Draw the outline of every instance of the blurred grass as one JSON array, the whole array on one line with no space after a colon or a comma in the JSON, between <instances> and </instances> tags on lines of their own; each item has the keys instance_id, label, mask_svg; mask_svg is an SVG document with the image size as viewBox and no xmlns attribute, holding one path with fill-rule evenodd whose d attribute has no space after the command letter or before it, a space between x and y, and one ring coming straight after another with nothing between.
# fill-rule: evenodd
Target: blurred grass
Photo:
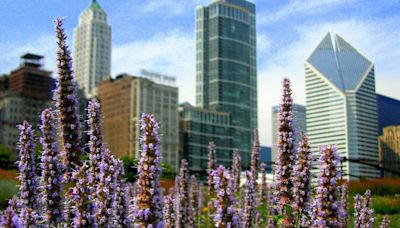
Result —
<instances>
[{"instance_id":1,"label":"blurred grass","mask_svg":"<svg viewBox=\"0 0 400 228\"><path fill-rule=\"evenodd\" d=\"M0 182L0 210L1 210L5 209L8 203L8 200L12 198L12 196L18 193L17 181L11 180L1 179Z\"/></svg>"},{"instance_id":2,"label":"blurred grass","mask_svg":"<svg viewBox=\"0 0 400 228\"><path fill-rule=\"evenodd\" d=\"M381 179L368 180L354 181L350 181L349 184L349 191L350 195L354 195L358 193L363 194L364 194L367 189L371 190L372 195L376 195L383 196L400 194L400 178L385 178Z\"/></svg>"}]
</instances>

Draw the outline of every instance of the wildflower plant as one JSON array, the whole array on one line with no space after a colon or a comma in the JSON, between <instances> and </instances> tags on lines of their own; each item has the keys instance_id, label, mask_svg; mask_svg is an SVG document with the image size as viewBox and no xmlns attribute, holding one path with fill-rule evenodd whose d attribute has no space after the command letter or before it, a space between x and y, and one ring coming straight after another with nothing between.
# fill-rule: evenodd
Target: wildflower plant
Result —
<instances>
[{"instance_id":1,"label":"wildflower plant","mask_svg":"<svg viewBox=\"0 0 400 228\"><path fill-rule=\"evenodd\" d=\"M207 168L208 176L208 190L210 194L212 193L214 189L213 178L211 174L214 169L216 169L216 165L215 150L215 146L214 142L210 142L209 145L209 149L208 166L208 170Z\"/></svg>"},{"instance_id":2,"label":"wildflower plant","mask_svg":"<svg viewBox=\"0 0 400 228\"><path fill-rule=\"evenodd\" d=\"M240 227L239 220L235 206L236 201L232 187L232 178L228 170L226 170L224 166L219 166L217 169L213 170L212 174L215 191L216 195L216 199L214 202L214 206L216 209L216 213L213 219L215 223L215 227L221 228L228 227Z\"/></svg>"},{"instance_id":3,"label":"wildflower plant","mask_svg":"<svg viewBox=\"0 0 400 228\"><path fill-rule=\"evenodd\" d=\"M160 189L160 181L159 179L161 174L160 163L160 158L161 154L159 150L159 144L160 140L158 134L159 125L152 114L142 114L140 129L142 132L140 139L142 150L138 168L139 177L137 183L137 193L134 199L134 203L131 208L131 215L135 227L162 227L162 197Z\"/></svg>"},{"instance_id":4,"label":"wildflower plant","mask_svg":"<svg viewBox=\"0 0 400 228\"><path fill-rule=\"evenodd\" d=\"M20 194L19 201L19 205L21 209L20 216L23 224L30 226L35 225L38 218L36 213L39 208L37 189L39 180L36 173L36 167L34 155L34 141L32 133L32 126L28 122L24 121L21 125L18 125L19 131L19 140L17 148L19 151L19 158L18 164L19 172L18 179L20 182L19 188Z\"/></svg>"},{"instance_id":5,"label":"wildflower plant","mask_svg":"<svg viewBox=\"0 0 400 228\"><path fill-rule=\"evenodd\" d=\"M65 180L68 182L74 170L82 165L81 156L83 152L80 139L81 138L79 116L77 112L76 85L75 79L72 68L72 60L70 51L66 43L66 35L63 26L63 19L55 19L55 26L58 50L57 51L57 72L58 76L56 94L56 105L59 116L59 120L61 124L61 133L64 157L64 164L66 169Z\"/></svg>"},{"instance_id":6,"label":"wildflower plant","mask_svg":"<svg viewBox=\"0 0 400 228\"><path fill-rule=\"evenodd\" d=\"M313 222L313 227L339 227L338 210L337 195L337 181L340 176L338 168L338 163L340 159L338 152L334 146L326 146L321 148L320 152L321 152L319 160L319 169L317 185L315 199L315 204L316 216Z\"/></svg>"},{"instance_id":7,"label":"wildflower plant","mask_svg":"<svg viewBox=\"0 0 400 228\"><path fill-rule=\"evenodd\" d=\"M188 170L188 164L186 160L187 159L182 159L179 177L179 187L177 187L176 192L176 196L175 200L176 204L175 208L176 212L175 221L175 227L180 228L185 227L188 223L188 219L189 213L188 215L189 203L189 197Z\"/></svg>"},{"instance_id":8,"label":"wildflower plant","mask_svg":"<svg viewBox=\"0 0 400 228\"><path fill-rule=\"evenodd\" d=\"M255 191L254 187L255 187L254 183L255 179L252 175L252 172L247 171L246 174L246 184L244 204L243 215L242 213L243 228L249 228L253 227L253 221L255 218L255 210L254 205L256 205L256 200Z\"/></svg>"},{"instance_id":9,"label":"wildflower plant","mask_svg":"<svg viewBox=\"0 0 400 228\"><path fill-rule=\"evenodd\" d=\"M189 228L193 228L196 227L196 220L197 212L198 196L197 192L198 190L196 177L193 175L192 175L190 180L189 195L189 203L188 214L189 224Z\"/></svg>"},{"instance_id":10,"label":"wildflower plant","mask_svg":"<svg viewBox=\"0 0 400 228\"><path fill-rule=\"evenodd\" d=\"M236 189L240 187L241 169L241 158L239 154L238 153L237 149L234 149L233 152L232 168L232 180L233 188Z\"/></svg>"},{"instance_id":11,"label":"wildflower plant","mask_svg":"<svg viewBox=\"0 0 400 228\"><path fill-rule=\"evenodd\" d=\"M62 220L62 213L63 209L62 200L62 165L60 161L60 155L56 143L56 137L54 123L55 119L52 110L46 108L41 115L41 119L42 123L40 127L42 134L40 141L43 147L43 151L41 161L41 198L40 200L43 207L43 214L46 225L51 227L59 224Z\"/></svg>"}]
</instances>

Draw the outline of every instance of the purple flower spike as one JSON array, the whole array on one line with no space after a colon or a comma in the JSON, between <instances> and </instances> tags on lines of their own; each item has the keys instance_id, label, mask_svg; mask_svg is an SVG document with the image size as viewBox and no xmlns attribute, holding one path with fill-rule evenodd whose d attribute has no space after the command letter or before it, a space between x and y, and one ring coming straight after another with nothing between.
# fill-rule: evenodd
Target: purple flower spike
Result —
<instances>
[{"instance_id":1,"label":"purple flower spike","mask_svg":"<svg viewBox=\"0 0 400 228\"><path fill-rule=\"evenodd\" d=\"M34 146L31 125L27 124L29 123L25 121L20 125L18 127L20 132L19 136L19 140L17 149L19 150L19 160L18 162L19 174L18 178L20 182L19 188L20 192L19 206L24 210L20 212L21 221L24 225L31 226L35 225L37 219L35 212L39 208L37 191L38 185L38 178L36 174L36 168L34 154Z\"/></svg>"},{"instance_id":2,"label":"purple flower spike","mask_svg":"<svg viewBox=\"0 0 400 228\"><path fill-rule=\"evenodd\" d=\"M40 127L42 134L40 141L43 147L43 151L41 161L41 167L42 171L41 178L41 203L43 207L44 220L46 225L52 227L60 223L62 220L62 166L58 149L56 143L56 137L54 123L54 115L50 109L45 109L41 115L41 119L42 123Z\"/></svg>"},{"instance_id":3,"label":"purple flower spike","mask_svg":"<svg viewBox=\"0 0 400 228\"><path fill-rule=\"evenodd\" d=\"M380 228L389 228L390 220L388 215L385 215L383 220L382 221L380 225Z\"/></svg>"},{"instance_id":4,"label":"purple flower spike","mask_svg":"<svg viewBox=\"0 0 400 228\"><path fill-rule=\"evenodd\" d=\"M265 163L261 163L261 174L262 172L261 184L259 188L258 204L261 205L266 206L268 201L268 193L267 189L266 174L266 165Z\"/></svg>"},{"instance_id":5,"label":"purple flower spike","mask_svg":"<svg viewBox=\"0 0 400 228\"><path fill-rule=\"evenodd\" d=\"M253 227L253 221L255 218L255 211L254 206L256 202L255 192L253 180L254 182L255 178L253 177L251 172L247 171L246 174L246 180L245 203L243 213L243 219L242 217L243 223L243 228L249 228Z\"/></svg>"},{"instance_id":6,"label":"purple flower spike","mask_svg":"<svg viewBox=\"0 0 400 228\"><path fill-rule=\"evenodd\" d=\"M310 194L311 174L312 156L307 136L302 132L301 135L302 139L299 145L297 152L297 157L295 165L293 169L292 184L293 182L293 202L292 204L294 209L301 218L308 212L309 208L309 200L311 193Z\"/></svg>"},{"instance_id":7,"label":"purple flower spike","mask_svg":"<svg viewBox=\"0 0 400 228\"><path fill-rule=\"evenodd\" d=\"M95 195L91 194L91 195L95 200L95 206L96 210L95 212L96 220L97 225L102 226L108 226L110 221L108 219L112 216L110 208L112 207L112 203L114 190L113 179L114 170L116 169L114 161L115 159L110 153L109 149L105 149L103 154L103 158L99 165L100 170L99 170L97 175L99 179L98 182L97 188L90 190L95 191Z\"/></svg>"},{"instance_id":8,"label":"purple flower spike","mask_svg":"<svg viewBox=\"0 0 400 228\"><path fill-rule=\"evenodd\" d=\"M66 44L67 37L63 27L63 19L55 19L55 25L58 49L57 52L57 72L58 76L56 94L56 105L61 125L61 132L63 148L64 161L65 169L66 167L65 180L68 182L74 170L82 165L82 162L80 157L82 153L81 141L79 116L77 113L76 86L75 80L72 68L72 60L69 48Z\"/></svg>"},{"instance_id":9,"label":"purple flower spike","mask_svg":"<svg viewBox=\"0 0 400 228\"><path fill-rule=\"evenodd\" d=\"M294 139L294 135L293 120L294 118L292 110L293 99L292 98L292 91L290 87L290 80L287 78L283 78L283 94L282 101L280 105L279 120L278 147L279 152L276 166L276 175L275 192L277 200L277 209L282 212L284 208L284 205L289 204L292 200L292 191L293 185L291 179L293 170L294 160L294 153L293 149Z\"/></svg>"},{"instance_id":10,"label":"purple flower spike","mask_svg":"<svg viewBox=\"0 0 400 228\"><path fill-rule=\"evenodd\" d=\"M102 130L101 125L101 113L100 104L95 100L89 101L87 110L88 120L87 120L89 141L88 143L89 149L90 155L89 153L90 169L90 180L95 186L99 184L100 179L99 174L100 176L100 165L104 158L104 147Z\"/></svg>"},{"instance_id":11,"label":"purple flower spike","mask_svg":"<svg viewBox=\"0 0 400 228\"><path fill-rule=\"evenodd\" d=\"M210 142L209 145L209 150L208 167L207 171L208 173L208 188L209 194L213 193L214 189L213 178L211 175L212 172L215 168L216 170L217 163L216 165L215 152L215 146L214 142Z\"/></svg>"},{"instance_id":12,"label":"purple flower spike","mask_svg":"<svg viewBox=\"0 0 400 228\"><path fill-rule=\"evenodd\" d=\"M359 228L361 227L361 211L363 207L362 201L362 197L358 194L354 197L354 227Z\"/></svg>"},{"instance_id":13,"label":"purple flower spike","mask_svg":"<svg viewBox=\"0 0 400 228\"><path fill-rule=\"evenodd\" d=\"M251 167L252 177L256 179L253 180L254 188L255 190L256 188L257 180L258 176L259 158L260 146L258 130L256 129L254 129L254 136L252 152L251 157Z\"/></svg>"},{"instance_id":14,"label":"purple flower spike","mask_svg":"<svg viewBox=\"0 0 400 228\"><path fill-rule=\"evenodd\" d=\"M173 228L175 227L175 223L174 204L174 199L172 194L170 194L166 196L165 195L164 200L163 216L164 222L164 227L167 228Z\"/></svg>"},{"instance_id":15,"label":"purple flower spike","mask_svg":"<svg viewBox=\"0 0 400 228\"><path fill-rule=\"evenodd\" d=\"M91 195L93 186L90 186L87 175L89 167L85 162L79 169L72 173L71 179L75 184L75 186L69 188L65 196L64 219L66 224L70 224L73 228L88 227L95 227L96 221L95 223L94 212L93 196Z\"/></svg>"},{"instance_id":16,"label":"purple flower spike","mask_svg":"<svg viewBox=\"0 0 400 228\"><path fill-rule=\"evenodd\" d=\"M372 228L374 223L375 219L373 215L373 211L371 203L371 191L369 190L368 189L364 195L361 212L360 211L360 216L361 228Z\"/></svg>"},{"instance_id":17,"label":"purple flower spike","mask_svg":"<svg viewBox=\"0 0 400 228\"><path fill-rule=\"evenodd\" d=\"M21 227L21 222L17 212L17 205L18 201L16 197L15 196L9 201L9 205L0 217L0 227L14 228L18 228Z\"/></svg>"},{"instance_id":18,"label":"purple flower spike","mask_svg":"<svg viewBox=\"0 0 400 228\"><path fill-rule=\"evenodd\" d=\"M233 187L234 189L238 189L240 187L241 163L241 159L239 154L238 153L237 149L234 149L233 152L232 170L232 177Z\"/></svg>"},{"instance_id":19,"label":"purple flower spike","mask_svg":"<svg viewBox=\"0 0 400 228\"><path fill-rule=\"evenodd\" d=\"M334 146L327 146L321 148L321 154L319 160L319 167L318 181L316 190L315 201L315 214L316 216L313 222L313 227L339 227L338 211L337 198L337 188L336 184L340 174L337 166L340 159L337 151Z\"/></svg>"},{"instance_id":20,"label":"purple flower spike","mask_svg":"<svg viewBox=\"0 0 400 228\"><path fill-rule=\"evenodd\" d=\"M163 202L160 187L160 177L161 173L160 164L160 157L159 144L160 140L158 134L159 125L152 114L143 114L141 120L141 125L140 127L142 134L140 139L142 150L139 162L138 169L139 177L137 183L137 193L134 199L134 204L131 206L130 213L135 227L157 227L162 225L162 206Z\"/></svg>"},{"instance_id":21,"label":"purple flower spike","mask_svg":"<svg viewBox=\"0 0 400 228\"><path fill-rule=\"evenodd\" d=\"M181 228L185 227L188 222L189 193L188 190L189 190L188 179L188 164L186 160L182 158L179 178L177 178L179 181L179 186L177 186L176 193L175 204L176 202L175 208L176 212L175 223L176 227Z\"/></svg>"},{"instance_id":22,"label":"purple flower spike","mask_svg":"<svg viewBox=\"0 0 400 228\"><path fill-rule=\"evenodd\" d=\"M348 189L348 185L347 183L343 183L341 187L341 196L339 212L340 223L340 227L342 228L346 228L347 226L348 213L347 212L347 205Z\"/></svg>"},{"instance_id":23,"label":"purple flower spike","mask_svg":"<svg viewBox=\"0 0 400 228\"><path fill-rule=\"evenodd\" d=\"M237 209L235 208L236 200L234 196L234 189L232 189L232 178L228 170L226 170L224 166L220 166L211 173L213 180L216 195L216 199L214 202L214 206L216 209L216 213L214 216L215 227L221 228L226 227L240 227L239 220L237 213Z\"/></svg>"},{"instance_id":24,"label":"purple flower spike","mask_svg":"<svg viewBox=\"0 0 400 228\"><path fill-rule=\"evenodd\" d=\"M189 217L189 228L195 228L196 226L197 207L198 202L197 189L197 181L195 176L193 175L192 174L190 182L189 195L189 206L188 210L189 214L188 219Z\"/></svg>"},{"instance_id":25,"label":"purple flower spike","mask_svg":"<svg viewBox=\"0 0 400 228\"><path fill-rule=\"evenodd\" d=\"M122 161L117 159L113 159L113 164L114 170L112 178L112 188L114 192L113 197L111 209L110 227L130 227L130 223L128 217L128 210L129 196L128 189L125 183L124 178L125 173L123 163Z\"/></svg>"}]
</instances>

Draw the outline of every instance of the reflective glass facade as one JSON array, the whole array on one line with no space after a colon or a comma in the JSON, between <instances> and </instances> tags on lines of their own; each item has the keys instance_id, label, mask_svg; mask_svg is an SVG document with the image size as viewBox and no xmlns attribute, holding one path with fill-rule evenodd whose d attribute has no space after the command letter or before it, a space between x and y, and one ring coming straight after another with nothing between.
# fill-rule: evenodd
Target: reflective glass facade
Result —
<instances>
[{"instance_id":1,"label":"reflective glass facade","mask_svg":"<svg viewBox=\"0 0 400 228\"><path fill-rule=\"evenodd\" d=\"M229 133L230 131L230 113L208 110L198 107L194 107L187 103L179 105L180 125L181 151L183 157L188 160L190 171L202 180L205 180L206 176L206 170L208 166L208 153L209 142L214 142L216 146L216 157L217 163L227 167L231 167L232 139Z\"/></svg>"},{"instance_id":2,"label":"reflective glass facade","mask_svg":"<svg viewBox=\"0 0 400 228\"><path fill-rule=\"evenodd\" d=\"M255 17L255 4L242 0L217 0L208 6L197 8L196 15L196 41L196 100L197 106L207 109L226 112L230 113L231 128L230 132L233 139L232 147L238 148L245 166L250 163L250 154L252 142L252 129L257 128L257 84L256 61L256 40Z\"/></svg>"},{"instance_id":3,"label":"reflective glass facade","mask_svg":"<svg viewBox=\"0 0 400 228\"><path fill-rule=\"evenodd\" d=\"M329 33L320 43L305 63L307 129L313 154L315 157L319 156L319 147L325 145L335 145L340 152L340 156L353 159L365 159L378 160L377 128L378 128L375 86L375 78L374 65L341 37ZM356 179L362 177L379 177L379 171L373 167L354 162L342 162L342 169L346 179Z\"/></svg>"}]
</instances>

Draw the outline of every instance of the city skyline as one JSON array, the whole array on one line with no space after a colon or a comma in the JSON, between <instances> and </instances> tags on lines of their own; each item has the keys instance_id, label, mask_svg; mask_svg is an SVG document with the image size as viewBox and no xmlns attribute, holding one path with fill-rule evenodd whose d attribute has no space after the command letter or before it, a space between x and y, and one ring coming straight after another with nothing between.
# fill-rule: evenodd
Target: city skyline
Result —
<instances>
[{"instance_id":1,"label":"city skyline","mask_svg":"<svg viewBox=\"0 0 400 228\"><path fill-rule=\"evenodd\" d=\"M378 6L364 1L333 0L324 2L318 1L306 1L301 4L297 1L285 2L281 4L256 1L258 28L258 96L266 99L259 99L259 125L262 144L270 145L270 108L279 102L281 80L285 75L293 80L294 102L304 104L305 98L303 72L304 61L315 45L329 31L336 31L372 60L376 66L377 93L400 99L400 95L396 88L396 81L400 74L400 67L396 65L400 54L398 37L400 29L395 27L400 18L395 13L400 7L393 1L386 1ZM103 0L99 2L109 16L109 23L113 28L113 60L112 75L124 72L135 74L142 68L146 68L177 76L181 102L186 101L194 103L195 97L195 39L194 24L195 6L212 2L207 0L186 2L181 4L171 1L154 1L142 4L132 2L113 5ZM55 70L54 57L53 18L60 16L67 16L66 26L68 35L72 39L72 28L76 26L80 12L87 8L91 1L43 1L39 4L22 1L5 0L0 10L5 19L0 24L0 29L4 32L0 40L0 49L5 55L0 58L0 73L7 73L18 66L18 57L28 51L46 56L45 69ZM151 25L154 18L159 19L157 26ZM363 10L351 11L363 4ZM168 7L169 14L159 15ZM124 17L131 12L138 12L134 16ZM311 20L319 22L311 24ZM183 89L183 85L190 85Z\"/></svg>"}]
</instances>

